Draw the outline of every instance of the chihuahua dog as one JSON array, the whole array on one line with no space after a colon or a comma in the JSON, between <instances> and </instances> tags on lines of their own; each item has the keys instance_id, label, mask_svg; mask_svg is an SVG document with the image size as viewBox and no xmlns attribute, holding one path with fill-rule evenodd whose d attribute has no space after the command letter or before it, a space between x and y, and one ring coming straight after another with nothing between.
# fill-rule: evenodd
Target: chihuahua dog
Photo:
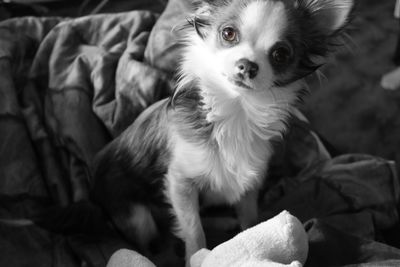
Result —
<instances>
[{"instance_id":1,"label":"chihuahua dog","mask_svg":"<svg viewBox=\"0 0 400 267\"><path fill-rule=\"evenodd\" d=\"M103 150L98 157L93 190L94 197L112 218L118 229L130 238L144 246L157 235L157 216L160 202L169 204L175 219L175 232L185 243L187 262L197 250L207 246L199 214L199 204L227 203L235 206L242 230L257 223L257 193L267 172L268 162L272 154L272 139L281 136L298 101L307 90L303 78L312 73L323 63L334 42L347 22L353 6L353 0L209 0L197 3L197 8L184 30L184 49L175 94L170 98L157 102L142 113L126 131Z\"/></svg>"},{"instance_id":2,"label":"chihuahua dog","mask_svg":"<svg viewBox=\"0 0 400 267\"><path fill-rule=\"evenodd\" d=\"M96 157L91 192L91 200L103 209L117 229L127 238L144 248L164 230L162 222L167 216L165 210L172 213L175 234L185 242L187 264L194 253L207 245L199 213L200 204L208 205L226 203L234 206L242 229L248 228L257 222L257 205L258 191L268 171L268 163L273 153L272 141L280 137L286 128L292 113L307 90L304 78L315 71L325 62L326 57L348 21L353 5L353 0L205 0L196 4L196 9L184 28L183 53L175 94L171 97L157 102L144 111L122 134L103 149Z\"/></svg>"},{"instance_id":3,"label":"chihuahua dog","mask_svg":"<svg viewBox=\"0 0 400 267\"><path fill-rule=\"evenodd\" d=\"M272 153L272 140L280 137L285 130L292 112L307 89L303 78L312 73L321 65L343 28L348 22L353 5L353 0L207 0L197 3L197 7L185 28L183 54L175 94L170 98L159 101L143 112L131 126L100 153L96 161L93 190L93 199L102 206L120 231L130 239L145 247L159 232L157 220L163 203L170 207L174 216L175 232L185 243L187 262L196 251L207 246L199 214L199 204L227 203L234 205L242 229L248 228L257 222L257 202L258 190L268 170L267 166Z\"/></svg>"}]
</instances>

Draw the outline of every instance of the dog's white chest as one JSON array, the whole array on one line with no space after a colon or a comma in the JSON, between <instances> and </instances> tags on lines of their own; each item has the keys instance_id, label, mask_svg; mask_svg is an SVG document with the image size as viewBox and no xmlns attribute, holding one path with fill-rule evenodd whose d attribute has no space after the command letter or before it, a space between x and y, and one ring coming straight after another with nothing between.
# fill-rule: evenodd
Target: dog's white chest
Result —
<instances>
[{"instance_id":1,"label":"dog's white chest","mask_svg":"<svg viewBox=\"0 0 400 267\"><path fill-rule=\"evenodd\" d=\"M182 179L192 179L193 183L197 185L201 191L211 193L231 204L237 202L246 191L252 188L259 183L265 174L266 170L269 153L264 145L258 143L257 153L259 153L257 162L252 162L248 160L254 157L249 155L251 149L255 149L253 144L248 147L248 153L244 153L233 155L226 155L229 151L222 152L220 148L216 145L204 144L195 144L178 137L175 143L172 162L170 168L176 175Z\"/></svg>"},{"instance_id":2,"label":"dog's white chest","mask_svg":"<svg viewBox=\"0 0 400 267\"><path fill-rule=\"evenodd\" d=\"M258 102L267 102L269 96L265 94L244 98L205 94L203 98L205 104L204 109L208 111L206 119L212 125L212 129L203 136L196 136L193 129L186 131L185 127L191 126L185 124L171 131L171 136L174 141L171 145L173 153L170 168L175 174L183 179L191 179L201 190L214 192L222 196L230 203L234 203L240 200L244 193L260 184L266 173L268 163L272 153L272 147L271 142L272 138L279 136L285 127L283 120L286 110L277 108L273 105L263 105Z\"/></svg>"}]
</instances>

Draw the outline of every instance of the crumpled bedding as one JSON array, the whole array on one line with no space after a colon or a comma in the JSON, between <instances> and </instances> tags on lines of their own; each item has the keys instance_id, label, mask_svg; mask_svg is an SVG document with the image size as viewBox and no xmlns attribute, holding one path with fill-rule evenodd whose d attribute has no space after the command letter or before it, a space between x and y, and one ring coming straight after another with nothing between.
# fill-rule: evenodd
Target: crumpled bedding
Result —
<instances>
[{"instance_id":1,"label":"crumpled bedding","mask_svg":"<svg viewBox=\"0 0 400 267\"><path fill-rule=\"evenodd\" d=\"M173 74L179 59L179 24L190 5L184 0L171 0L161 15L143 11L89 16L75 19L59 18L21 18L0 22L0 218L23 218L53 204L64 205L87 198L91 162L95 154L111 140L120 134L147 106L171 94L173 87ZM400 250L386 243L390 240L385 233L398 226L399 183L393 162L368 155L333 155L300 114L293 122L283 141L277 145L268 180L260 198L261 220L267 220L285 208L304 222L309 236L310 252L306 266L400 266ZM16 227L0 224L0 266L81 266L83 260L90 266L105 266L109 257L116 249L130 246L113 232L94 238L79 236L61 236L34 226ZM232 236L232 232L225 228L233 220L229 212L216 229L205 224L209 246L213 246Z\"/></svg>"}]
</instances>

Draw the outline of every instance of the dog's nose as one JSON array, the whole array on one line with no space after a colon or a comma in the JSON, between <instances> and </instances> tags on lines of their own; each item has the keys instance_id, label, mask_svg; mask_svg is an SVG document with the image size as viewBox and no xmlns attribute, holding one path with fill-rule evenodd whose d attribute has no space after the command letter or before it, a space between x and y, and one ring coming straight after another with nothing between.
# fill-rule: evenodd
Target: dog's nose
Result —
<instances>
[{"instance_id":1,"label":"dog's nose","mask_svg":"<svg viewBox=\"0 0 400 267\"><path fill-rule=\"evenodd\" d=\"M236 75L242 78L249 77L247 78L252 79L256 77L257 76L259 67L258 66L256 63L244 58L242 58L237 61L235 65L235 69Z\"/></svg>"}]
</instances>

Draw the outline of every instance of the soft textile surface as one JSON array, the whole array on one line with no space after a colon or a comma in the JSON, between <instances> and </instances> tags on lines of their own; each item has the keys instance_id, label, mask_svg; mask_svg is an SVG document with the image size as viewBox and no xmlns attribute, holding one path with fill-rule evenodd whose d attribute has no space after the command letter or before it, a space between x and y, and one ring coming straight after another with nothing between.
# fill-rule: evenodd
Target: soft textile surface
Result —
<instances>
[{"instance_id":1,"label":"soft textile surface","mask_svg":"<svg viewBox=\"0 0 400 267\"><path fill-rule=\"evenodd\" d=\"M248 229L240 233L231 239L219 245L212 250L202 249L197 252L190 258L190 267L212 267L216 266L223 267L262 267L266 266L273 267L282 267L286 266L299 267L303 266L307 258L308 252L308 238L304 228L300 221L295 217L286 211L282 211L281 213L270 219Z\"/></svg>"},{"instance_id":2,"label":"soft textile surface","mask_svg":"<svg viewBox=\"0 0 400 267\"><path fill-rule=\"evenodd\" d=\"M138 114L153 102L170 94L172 90L172 76L179 58L178 32L173 30L178 21L184 20L184 12L188 7L185 0L171 0L161 16L143 10L109 15L99 15L75 19L51 18L25 18L0 22L0 218L23 218L51 204L66 204L87 198L90 179L90 164L95 154L108 142L134 121ZM344 155L332 158L304 120L294 120L291 131L286 135L284 144L277 147L277 155L271 167L270 178L260 200L261 219L265 220L286 209L306 223L310 242L310 255L306 266L340 266L373 262L374 266L400 265L400 250L383 244L386 240L383 231L398 225L397 203L399 196L399 187L392 163L380 158L364 155ZM34 226L16 228L0 224L0 266L81 266L82 259L92 266L104 266L114 250L130 246L112 232L96 237L56 235ZM235 221L228 211L223 219L216 220L223 212L216 215L206 211L204 221L208 242L211 247L232 236Z\"/></svg>"}]
</instances>

